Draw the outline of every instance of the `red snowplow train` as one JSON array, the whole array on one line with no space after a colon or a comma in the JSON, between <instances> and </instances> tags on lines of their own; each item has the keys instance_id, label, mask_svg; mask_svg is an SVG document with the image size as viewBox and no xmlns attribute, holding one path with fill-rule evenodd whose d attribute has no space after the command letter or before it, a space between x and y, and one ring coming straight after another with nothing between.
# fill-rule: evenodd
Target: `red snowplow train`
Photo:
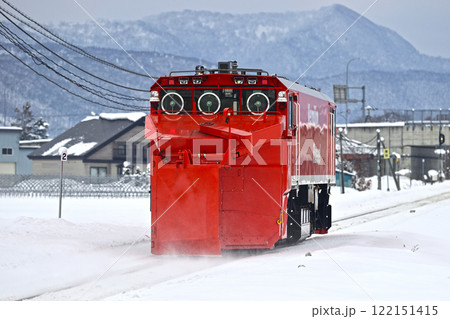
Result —
<instances>
[{"instance_id":1,"label":"red snowplow train","mask_svg":"<svg viewBox=\"0 0 450 319\"><path fill-rule=\"evenodd\" d=\"M194 71L174 71L168 76L160 77L151 87L150 98L151 110L146 119L145 135L150 141L151 163L151 246L153 254L220 255L224 250L247 249L271 249L280 244L292 244L309 237L312 233L326 234L331 225L331 207L329 203L329 186L335 183L335 104L323 93L261 70L237 68L237 62L219 62L217 69L207 69L198 65Z\"/></svg>"}]
</instances>

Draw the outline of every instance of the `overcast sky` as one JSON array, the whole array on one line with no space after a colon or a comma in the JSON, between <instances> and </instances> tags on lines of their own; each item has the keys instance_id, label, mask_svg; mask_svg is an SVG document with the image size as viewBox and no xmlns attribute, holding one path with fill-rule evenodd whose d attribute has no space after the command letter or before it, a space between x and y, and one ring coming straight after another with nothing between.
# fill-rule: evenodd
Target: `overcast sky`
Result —
<instances>
[{"instance_id":1,"label":"overcast sky","mask_svg":"<svg viewBox=\"0 0 450 319\"><path fill-rule=\"evenodd\" d=\"M298 11L313 10L336 3L342 4L359 13L364 12L371 4L375 3L365 16L374 22L394 30L415 46L422 53L450 58L450 4L450 0L317 0L226 0L222 1L204 0L167 0L163 1L147 0L7 0L38 21L44 23L66 21L85 21L90 19L77 4L78 3L96 18L131 20L142 18L154 14L166 11L175 11L187 9L237 13Z\"/></svg>"}]
</instances>

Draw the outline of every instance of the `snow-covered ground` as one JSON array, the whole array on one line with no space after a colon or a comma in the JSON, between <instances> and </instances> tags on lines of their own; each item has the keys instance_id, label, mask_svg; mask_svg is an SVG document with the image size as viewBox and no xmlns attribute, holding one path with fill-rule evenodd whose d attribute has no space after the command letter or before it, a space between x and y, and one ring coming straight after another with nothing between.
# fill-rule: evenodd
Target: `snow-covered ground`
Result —
<instances>
[{"instance_id":1,"label":"snow-covered ground","mask_svg":"<svg viewBox=\"0 0 450 319\"><path fill-rule=\"evenodd\" d=\"M240 300L248 301L275 300L335 300L358 300L362 301L383 300L450 300L450 182L422 186L415 182L409 190L409 181L403 180L403 191L396 192L394 182L390 181L390 192L376 190L376 179L370 191L360 192L349 189L342 195L339 188L332 188L333 228L328 235L317 235L298 245L251 256L242 254L220 257L184 257L151 255L149 240L150 215L148 199L63 199L62 219L58 219L58 200L43 198L0 198L0 300L36 299L41 300ZM374 211L378 213L351 218L357 215Z\"/></svg>"}]
</instances>

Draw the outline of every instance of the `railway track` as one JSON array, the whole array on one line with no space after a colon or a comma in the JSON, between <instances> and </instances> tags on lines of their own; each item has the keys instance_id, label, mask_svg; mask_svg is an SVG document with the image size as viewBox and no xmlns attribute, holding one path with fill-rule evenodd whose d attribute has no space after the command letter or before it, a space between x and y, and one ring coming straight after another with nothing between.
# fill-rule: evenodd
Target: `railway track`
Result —
<instances>
[{"instance_id":1,"label":"railway track","mask_svg":"<svg viewBox=\"0 0 450 319\"><path fill-rule=\"evenodd\" d=\"M350 227L354 225L360 224L395 214L408 210L412 213L415 213L415 209L436 202L450 199L450 192L447 192L415 200L405 203L400 203L396 205L383 208L378 208L370 211L362 212L362 213L344 217L333 220L333 226L330 230L330 232L334 232L344 228Z\"/></svg>"}]
</instances>

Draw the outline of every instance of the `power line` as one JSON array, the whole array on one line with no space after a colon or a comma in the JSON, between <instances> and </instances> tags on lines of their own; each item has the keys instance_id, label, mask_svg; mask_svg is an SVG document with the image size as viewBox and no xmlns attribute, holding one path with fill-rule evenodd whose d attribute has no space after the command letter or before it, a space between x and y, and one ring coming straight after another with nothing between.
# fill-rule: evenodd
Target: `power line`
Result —
<instances>
[{"instance_id":1,"label":"power line","mask_svg":"<svg viewBox=\"0 0 450 319\"><path fill-rule=\"evenodd\" d=\"M81 48L68 42L52 32L22 12L11 4L4 0L1 0L6 4L21 15L36 25L40 28L44 30L49 34L55 38L52 38L43 32L29 24L3 8L1 8L2 10L40 34L49 39L77 53L84 56L94 60L95 61L119 70L135 75L152 79L159 78L150 75L137 72L118 66L108 61L99 58L87 52Z\"/></svg>"},{"instance_id":2,"label":"power line","mask_svg":"<svg viewBox=\"0 0 450 319\"><path fill-rule=\"evenodd\" d=\"M44 74L40 73L31 67L21 60L21 59L11 52L4 46L0 43L0 47L2 48L13 57L36 74L42 77L68 93L80 98L88 102L99 105L105 107L113 109L125 111L129 111L129 109L126 109L109 105L98 102L91 100L71 91L44 75ZM142 108L143 109L135 109L138 110L147 110Z\"/></svg>"},{"instance_id":3,"label":"power line","mask_svg":"<svg viewBox=\"0 0 450 319\"><path fill-rule=\"evenodd\" d=\"M29 50L31 50L35 52L54 65L59 68L67 72L73 76L94 86L101 89L109 92L114 94L104 94L98 90L97 92L103 96L111 96L111 97L125 100L142 101L147 101L147 99L139 98L130 96L107 89L79 76L71 71L56 63L56 62L44 55L29 44L23 40L18 37L15 33L5 26L0 22L0 29L3 29L9 35L7 35L0 31L0 35L1 34L13 44L26 53L36 62L36 60L41 61L38 57ZM70 81L74 84L83 88L85 87L63 76L65 79ZM52 71L57 72L53 68Z\"/></svg>"},{"instance_id":4,"label":"power line","mask_svg":"<svg viewBox=\"0 0 450 319\"><path fill-rule=\"evenodd\" d=\"M34 37L24 30L2 12L0 12L1 15L3 16L18 29L21 31L42 47L53 54L60 59L68 64L84 73L85 73L97 79L118 87L135 91L142 92L148 92L148 90L133 88L118 84L107 80L93 74L77 66L50 49L39 41Z\"/></svg>"},{"instance_id":5,"label":"power line","mask_svg":"<svg viewBox=\"0 0 450 319\"><path fill-rule=\"evenodd\" d=\"M91 103L109 108L126 111L130 109L139 110L147 110L147 107L132 105L119 102L112 99L119 99L131 101L148 101L148 99L143 99L114 91L97 84L75 73L68 68L63 67L61 62L57 62L49 56L44 54L0 22L0 33L16 47L29 56L34 63L39 66L44 66L49 70L70 83L96 96L112 103L124 106L125 108L110 105L99 102L83 96L58 83L53 79L39 72L28 64L12 51L8 50L4 45L0 45L5 51L33 72L68 93ZM7 5L27 20L22 19L4 8L0 6L0 14L15 27L45 50L70 66L81 72L98 80L120 88L122 89L148 93L150 91L131 87L113 82L96 75L72 63L38 40L35 36L24 30L23 25L24 25L50 40L76 53L93 60L99 63L118 70L138 76L154 79L150 74L144 74L129 70L97 57L87 52L81 48L66 41L43 26L22 12L7 1L1 0ZM58 68L69 74L71 78L58 71ZM12 18L22 23L22 27L13 21ZM76 78L88 84L88 85L78 82Z\"/></svg>"},{"instance_id":6,"label":"power line","mask_svg":"<svg viewBox=\"0 0 450 319\"><path fill-rule=\"evenodd\" d=\"M78 82L73 80L59 72L53 68L45 62L39 57L35 55L27 49L22 46L18 43L13 43L17 46L24 52L31 57L31 58L36 65L42 65L52 71L57 75L80 88L85 90L92 94L111 102L127 107L134 108L141 108L138 106L132 105L119 102L106 97L99 91L93 89ZM1 32L0 30L0 34L3 34L2 30Z\"/></svg>"}]
</instances>

